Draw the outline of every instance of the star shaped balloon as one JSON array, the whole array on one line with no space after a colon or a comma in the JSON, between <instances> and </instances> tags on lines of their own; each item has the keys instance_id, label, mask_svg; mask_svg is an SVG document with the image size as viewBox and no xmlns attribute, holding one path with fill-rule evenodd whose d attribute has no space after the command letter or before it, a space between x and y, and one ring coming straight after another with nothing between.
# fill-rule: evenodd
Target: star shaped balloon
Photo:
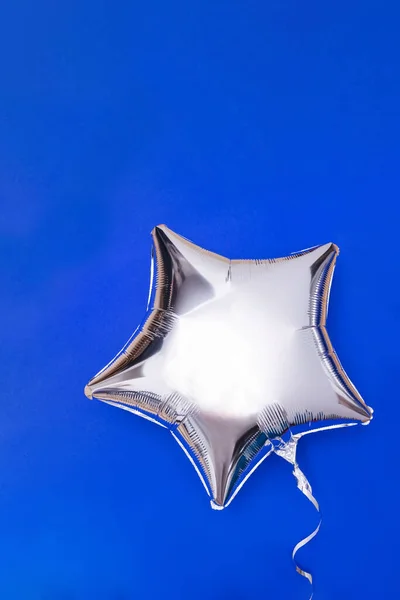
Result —
<instances>
[{"instance_id":1,"label":"star shaped balloon","mask_svg":"<svg viewBox=\"0 0 400 600\"><path fill-rule=\"evenodd\" d=\"M119 354L89 382L85 389L87 395L146 418L169 430L193 463L209 495L214 508L226 507L254 469L274 450L295 465L295 455L290 454L293 440L316 429L370 422L372 414L343 369L329 339L326 327L329 294L338 248L331 243L311 248L283 258L262 260L232 260L200 248L163 225L153 229L153 248L150 291L147 312L142 323Z\"/></svg>"}]
</instances>

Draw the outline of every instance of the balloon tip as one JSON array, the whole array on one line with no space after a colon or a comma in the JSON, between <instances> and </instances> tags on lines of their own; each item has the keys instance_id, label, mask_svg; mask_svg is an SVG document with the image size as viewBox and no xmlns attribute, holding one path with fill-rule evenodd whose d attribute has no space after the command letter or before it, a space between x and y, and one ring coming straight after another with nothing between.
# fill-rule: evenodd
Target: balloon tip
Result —
<instances>
[{"instance_id":1,"label":"balloon tip","mask_svg":"<svg viewBox=\"0 0 400 600\"><path fill-rule=\"evenodd\" d=\"M219 511L223 510L226 507L223 505L218 504L213 500L210 501L211 507L213 509Z\"/></svg>"},{"instance_id":2,"label":"balloon tip","mask_svg":"<svg viewBox=\"0 0 400 600\"><path fill-rule=\"evenodd\" d=\"M153 230L154 231L160 230L162 231L166 229L168 229L166 225L163 223L156 225Z\"/></svg>"},{"instance_id":3,"label":"balloon tip","mask_svg":"<svg viewBox=\"0 0 400 600\"><path fill-rule=\"evenodd\" d=\"M84 392L87 398L89 399L93 399L93 397L92 388L88 385L86 385L84 389Z\"/></svg>"}]
</instances>

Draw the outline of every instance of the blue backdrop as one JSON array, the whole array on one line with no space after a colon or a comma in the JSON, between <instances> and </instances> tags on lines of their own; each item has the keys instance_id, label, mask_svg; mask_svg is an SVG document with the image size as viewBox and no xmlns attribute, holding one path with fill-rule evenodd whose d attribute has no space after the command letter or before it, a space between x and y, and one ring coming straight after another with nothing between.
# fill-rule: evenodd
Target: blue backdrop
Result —
<instances>
[{"instance_id":1,"label":"blue backdrop","mask_svg":"<svg viewBox=\"0 0 400 600\"><path fill-rule=\"evenodd\" d=\"M310 435L300 442L299 459L321 504L325 522L318 537L298 557L316 576L316 600L391 599L398 590L399 518L398 459L399 269L398 265L400 114L399 10L397 1L256 0L95 2L91 0L13 0L0 8L0 244L1 248L0 557L0 597L5 600L249 600L274 597L309 599L308 583L295 573L290 556L293 545L316 526L318 515L296 488L289 465L275 456L263 463L226 511L213 512L196 473L176 443L165 431L126 412L84 398L83 386L119 350L142 317L148 294L151 227L162 222L201 245L230 257L271 257L334 240L341 248L332 290L328 328L342 363L376 415L370 426Z\"/></svg>"}]
</instances>

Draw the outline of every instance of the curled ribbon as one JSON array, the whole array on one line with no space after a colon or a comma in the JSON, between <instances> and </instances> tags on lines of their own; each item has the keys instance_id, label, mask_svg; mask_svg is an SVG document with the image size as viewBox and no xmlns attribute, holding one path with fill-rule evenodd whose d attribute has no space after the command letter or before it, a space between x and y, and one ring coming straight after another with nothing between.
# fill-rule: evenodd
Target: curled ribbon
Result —
<instances>
[{"instance_id":1,"label":"curled ribbon","mask_svg":"<svg viewBox=\"0 0 400 600\"><path fill-rule=\"evenodd\" d=\"M311 485L302 471L299 467L296 456L297 452L297 445L300 438L307 434L330 429L353 426L358 423L344 423L346 424L334 425L304 432L300 434L292 435L287 442L278 437L277 444L274 449L275 453L293 465L293 474L296 479L298 488L314 506L320 514L320 510L318 502L312 492ZM309 600L312 600L314 594L313 581L313 577L311 573L301 568L298 564L295 558L298 551L312 540L318 533L322 522L322 518L320 518L318 525L310 534L298 542L293 549L292 554L292 558L294 562L297 573L306 578L309 582L311 586L311 595Z\"/></svg>"}]
</instances>

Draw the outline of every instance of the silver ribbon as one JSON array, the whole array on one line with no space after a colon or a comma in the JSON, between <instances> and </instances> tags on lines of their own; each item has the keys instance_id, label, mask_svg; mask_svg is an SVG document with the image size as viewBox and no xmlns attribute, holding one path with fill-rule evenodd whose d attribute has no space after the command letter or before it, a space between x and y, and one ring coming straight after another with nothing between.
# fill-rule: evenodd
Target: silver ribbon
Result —
<instances>
[{"instance_id":1,"label":"silver ribbon","mask_svg":"<svg viewBox=\"0 0 400 600\"><path fill-rule=\"evenodd\" d=\"M319 504L312 492L311 486L308 480L299 466L297 460L297 446L299 439L305 435L315 432L357 425L357 423L345 423L347 424L334 425L304 432L291 436L286 443L281 437L277 439L278 444L274 448L275 453L291 464L293 465L293 474L296 479L298 488L314 506L320 514L320 509ZM298 551L312 540L316 536L320 529L322 521L320 517L317 527L307 536L298 542L294 547L292 553L292 558L294 562L297 573L306 578L309 582L311 586L311 595L309 599L310 600L314 597L313 576L310 572L305 570L300 567L295 558Z\"/></svg>"}]
</instances>

